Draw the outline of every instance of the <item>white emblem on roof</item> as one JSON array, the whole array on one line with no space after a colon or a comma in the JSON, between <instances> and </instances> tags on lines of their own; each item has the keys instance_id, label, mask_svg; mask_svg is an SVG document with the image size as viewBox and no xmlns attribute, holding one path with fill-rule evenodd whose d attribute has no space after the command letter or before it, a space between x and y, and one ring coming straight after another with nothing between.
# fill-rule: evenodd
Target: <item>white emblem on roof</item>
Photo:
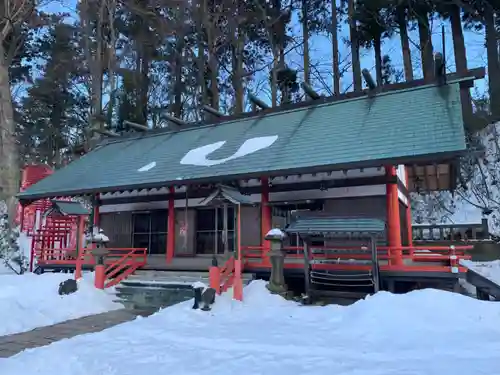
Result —
<instances>
[{"instance_id":1,"label":"white emblem on roof","mask_svg":"<svg viewBox=\"0 0 500 375\"><path fill-rule=\"evenodd\" d=\"M270 147L278 139L278 135L257 137L248 139L241 145L237 151L227 158L217 159L209 159L208 156L215 151L221 148L227 141L221 141L213 143L193 149L186 153L186 155L181 159L180 164L202 166L211 166L216 165L251 154L263 149Z\"/></svg>"},{"instance_id":2,"label":"white emblem on roof","mask_svg":"<svg viewBox=\"0 0 500 375\"><path fill-rule=\"evenodd\" d=\"M146 172L152 169L156 166L156 162L154 161L150 163L145 165L137 170L139 172Z\"/></svg>"}]
</instances>

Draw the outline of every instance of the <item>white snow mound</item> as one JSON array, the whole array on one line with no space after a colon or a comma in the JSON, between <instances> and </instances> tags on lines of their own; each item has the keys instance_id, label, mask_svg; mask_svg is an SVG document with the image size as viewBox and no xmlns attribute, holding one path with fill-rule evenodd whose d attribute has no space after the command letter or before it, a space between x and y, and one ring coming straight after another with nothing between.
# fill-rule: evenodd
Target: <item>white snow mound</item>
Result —
<instances>
[{"instance_id":1,"label":"white snow mound","mask_svg":"<svg viewBox=\"0 0 500 375\"><path fill-rule=\"evenodd\" d=\"M433 290L418 291L403 295L381 293L348 307L334 306L302 306L270 294L262 281L253 281L244 291L245 300L241 303L232 300L229 292L218 298L211 313L192 309L192 300L166 309L150 317L123 324L98 333L80 336L44 347L24 352L0 362L0 375L34 374L41 375L63 374L68 375L133 375L145 373L149 375L164 375L167 368L169 373L187 375L279 374L300 375L399 375L403 374L426 375L458 374L462 375L497 374L500 360L500 304L475 300L464 296Z\"/></svg>"},{"instance_id":2,"label":"white snow mound","mask_svg":"<svg viewBox=\"0 0 500 375\"><path fill-rule=\"evenodd\" d=\"M73 277L73 274L49 273L38 275L30 273L22 275L0 275L0 336L10 334L28 331L33 329L58 323L68 320L121 308L122 305L112 302L112 296L104 291L97 290L93 284L93 273L85 274L85 277L78 282L78 291L74 294L63 296L58 295L59 283Z\"/></svg>"}]
</instances>

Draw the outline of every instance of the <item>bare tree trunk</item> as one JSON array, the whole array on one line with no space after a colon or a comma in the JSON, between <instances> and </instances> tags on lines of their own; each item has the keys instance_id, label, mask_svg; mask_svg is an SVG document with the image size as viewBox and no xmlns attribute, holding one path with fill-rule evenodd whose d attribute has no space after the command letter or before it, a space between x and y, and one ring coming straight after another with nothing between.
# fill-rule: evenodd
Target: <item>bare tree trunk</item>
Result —
<instances>
[{"instance_id":1,"label":"bare tree trunk","mask_svg":"<svg viewBox=\"0 0 500 375\"><path fill-rule=\"evenodd\" d=\"M272 107L276 107L278 104L278 79L277 74L279 67L279 53L276 47L277 46L272 46L273 56L273 62L271 74L271 97Z\"/></svg>"},{"instance_id":2,"label":"bare tree trunk","mask_svg":"<svg viewBox=\"0 0 500 375\"><path fill-rule=\"evenodd\" d=\"M206 0L199 0L200 4L199 10L198 19L196 23L197 29L197 55L196 59L198 72L198 79L200 87L201 93L201 106L206 105L212 104L208 102L206 81L205 76L206 67L205 54L205 48L203 38L203 24L204 26L203 19L204 15L207 11L207 7Z\"/></svg>"},{"instance_id":3,"label":"bare tree trunk","mask_svg":"<svg viewBox=\"0 0 500 375\"><path fill-rule=\"evenodd\" d=\"M110 41L108 51L109 51L108 58L108 72L110 91L110 96L108 104L108 124L111 125L112 123L113 114L117 91L116 88L115 70L117 65L116 60L116 32L114 27L114 23L116 8L116 2L113 0L108 0L108 20L110 32Z\"/></svg>"},{"instance_id":4,"label":"bare tree trunk","mask_svg":"<svg viewBox=\"0 0 500 375\"><path fill-rule=\"evenodd\" d=\"M231 76L234 93L234 101L232 111L237 114L244 112L244 91L243 87L244 67L243 54L245 39L244 29L242 26L245 21L244 13L239 2L234 2L229 9L229 20L228 24L229 30L229 39L231 51L232 74Z\"/></svg>"},{"instance_id":5,"label":"bare tree trunk","mask_svg":"<svg viewBox=\"0 0 500 375\"><path fill-rule=\"evenodd\" d=\"M420 12L417 21L418 22L419 38L421 55L423 76L425 80L432 80L434 75L433 52L433 44L432 46L430 27L429 20L429 16L427 12Z\"/></svg>"},{"instance_id":6,"label":"bare tree trunk","mask_svg":"<svg viewBox=\"0 0 500 375\"><path fill-rule=\"evenodd\" d=\"M20 181L18 153L15 133L16 129L9 78L8 64L4 57L6 53L1 42L0 44L0 199L6 202L8 210L9 219L12 224L15 216L17 200L15 197L19 190L19 185Z\"/></svg>"},{"instance_id":7,"label":"bare tree trunk","mask_svg":"<svg viewBox=\"0 0 500 375\"><path fill-rule=\"evenodd\" d=\"M102 115L103 67L102 59L103 51L103 32L102 27L104 16L104 10L106 5L106 1L101 1L98 11L95 40L96 40L95 50L92 45L92 41L94 38L94 26L91 21L91 10L89 0L81 0L82 10L79 15L83 26L84 38L84 48L85 59L89 67L91 83L90 90L91 102L91 106L90 110L91 114L89 118L90 125L86 135L87 146L90 147L89 143L91 136L90 129L97 124L99 128L103 128L105 124L100 120L95 119ZM92 54L94 50L94 55Z\"/></svg>"},{"instance_id":8,"label":"bare tree trunk","mask_svg":"<svg viewBox=\"0 0 500 375\"><path fill-rule=\"evenodd\" d=\"M209 55L210 76L211 76L210 80L211 102L211 106L215 109L219 109L220 105L220 96L218 82L218 74L219 66L215 50L215 46L213 46L213 52Z\"/></svg>"},{"instance_id":9,"label":"bare tree trunk","mask_svg":"<svg viewBox=\"0 0 500 375\"><path fill-rule=\"evenodd\" d=\"M148 104L150 81L149 77L150 63L150 57L149 52L147 48L143 48L143 55L141 59L140 78L141 76L140 89L140 97L139 103L141 119L142 123L146 124L148 120Z\"/></svg>"},{"instance_id":10,"label":"bare tree trunk","mask_svg":"<svg viewBox=\"0 0 500 375\"><path fill-rule=\"evenodd\" d=\"M359 40L357 36L357 31L356 22L354 18L355 8L355 0L349 0L348 5L348 13L350 30L351 52L351 56L353 77L353 81L354 91L361 91L362 89L361 69L360 58Z\"/></svg>"},{"instance_id":11,"label":"bare tree trunk","mask_svg":"<svg viewBox=\"0 0 500 375\"><path fill-rule=\"evenodd\" d=\"M411 53L408 34L407 21L405 13L405 9L402 7L397 8L397 21L399 29L401 44L403 59L405 79L408 82L414 79L412 62L411 57Z\"/></svg>"},{"instance_id":12,"label":"bare tree trunk","mask_svg":"<svg viewBox=\"0 0 500 375\"><path fill-rule=\"evenodd\" d=\"M238 114L244 112L244 101L243 78L243 47L244 40L242 31L238 28L236 32L237 34L234 47L233 54L233 86L235 93L235 103L234 112Z\"/></svg>"},{"instance_id":13,"label":"bare tree trunk","mask_svg":"<svg viewBox=\"0 0 500 375\"><path fill-rule=\"evenodd\" d=\"M175 60L174 75L175 79L174 88L174 101L171 112L175 117L182 118L182 96L184 89L182 81L182 65L183 59L184 41L184 37L183 32L177 34L174 62Z\"/></svg>"},{"instance_id":14,"label":"bare tree trunk","mask_svg":"<svg viewBox=\"0 0 500 375\"><path fill-rule=\"evenodd\" d=\"M381 40L381 36L374 38L373 42L374 44L375 63L376 71L376 78L377 86L382 86L382 63Z\"/></svg>"},{"instance_id":15,"label":"bare tree trunk","mask_svg":"<svg viewBox=\"0 0 500 375\"><path fill-rule=\"evenodd\" d=\"M462 27L460 7L458 5L454 5L451 9L450 14L450 20L452 31L453 42L455 61L456 68L458 73L463 74L467 73L467 64L466 49L464 40L464 36Z\"/></svg>"},{"instance_id":16,"label":"bare tree trunk","mask_svg":"<svg viewBox=\"0 0 500 375\"><path fill-rule=\"evenodd\" d=\"M4 201L7 205L7 212L10 224L13 225L16 216L17 200L15 196L19 191L20 179L20 164L17 144L16 127L9 76L9 67L19 45L22 41L15 38L8 39L13 29L30 20L36 13L35 6L36 2L6 0L2 0L0 7L0 200ZM9 39L9 49L6 51L4 42Z\"/></svg>"},{"instance_id":17,"label":"bare tree trunk","mask_svg":"<svg viewBox=\"0 0 500 375\"><path fill-rule=\"evenodd\" d=\"M467 65L466 49L461 19L461 8L457 5L453 5L450 10L450 20L452 31L453 42L455 61L456 71L461 75L466 75L468 70ZM464 118L469 119L473 112L470 91L467 87L467 89L461 89L460 94Z\"/></svg>"},{"instance_id":18,"label":"bare tree trunk","mask_svg":"<svg viewBox=\"0 0 500 375\"><path fill-rule=\"evenodd\" d=\"M207 0L203 0L204 8L203 18L203 22L206 32L207 37L208 53L208 64L210 80L210 95L211 101L210 106L213 108L218 110L220 106L220 99L218 83L218 72L219 66L217 56L215 36L215 30L217 26L215 23L211 23L209 16L208 4Z\"/></svg>"},{"instance_id":19,"label":"bare tree trunk","mask_svg":"<svg viewBox=\"0 0 500 375\"><path fill-rule=\"evenodd\" d=\"M488 80L490 99L490 109L493 115L500 115L500 71L497 38L495 27L495 21L493 12L485 12L484 20L488 67Z\"/></svg>"},{"instance_id":20,"label":"bare tree trunk","mask_svg":"<svg viewBox=\"0 0 500 375\"><path fill-rule=\"evenodd\" d=\"M106 5L106 1L102 0L100 4L98 17L98 21L96 37L96 49L92 72L91 71L92 77L93 104L94 114L98 115L102 115L103 73L103 50L104 44L102 27L104 15L104 9ZM101 122L99 124L102 129L105 125Z\"/></svg>"},{"instance_id":21,"label":"bare tree trunk","mask_svg":"<svg viewBox=\"0 0 500 375\"><path fill-rule=\"evenodd\" d=\"M310 84L310 63L309 40L309 25L308 4L308 0L302 0L302 21L303 43L304 49L303 53L304 79L305 83Z\"/></svg>"},{"instance_id":22,"label":"bare tree trunk","mask_svg":"<svg viewBox=\"0 0 500 375\"><path fill-rule=\"evenodd\" d=\"M339 64L340 66L339 57L338 32L338 26L337 11L336 0L332 0L332 5L331 9L332 15L332 41L333 63L333 91L334 95L340 95L340 71Z\"/></svg>"}]
</instances>

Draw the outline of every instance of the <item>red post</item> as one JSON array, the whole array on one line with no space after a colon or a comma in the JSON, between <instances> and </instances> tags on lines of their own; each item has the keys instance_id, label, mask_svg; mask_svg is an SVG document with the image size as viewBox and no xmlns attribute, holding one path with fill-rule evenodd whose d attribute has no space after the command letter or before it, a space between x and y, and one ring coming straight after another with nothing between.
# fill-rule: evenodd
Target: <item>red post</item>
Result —
<instances>
[{"instance_id":1,"label":"red post","mask_svg":"<svg viewBox=\"0 0 500 375\"><path fill-rule=\"evenodd\" d=\"M243 299L243 292L242 277L241 273L242 269L242 266L241 259L239 259L234 261L234 268L235 266L234 274L233 293L233 297L235 300L242 301Z\"/></svg>"},{"instance_id":2,"label":"red post","mask_svg":"<svg viewBox=\"0 0 500 375\"><path fill-rule=\"evenodd\" d=\"M399 208L399 204L397 180L396 168L393 166L386 166L385 168L386 176L389 180L386 187L387 197L387 213L388 235L388 245L391 249L390 250L392 256L393 264L398 265L402 264L402 255L401 228Z\"/></svg>"},{"instance_id":3,"label":"red post","mask_svg":"<svg viewBox=\"0 0 500 375\"><path fill-rule=\"evenodd\" d=\"M104 289L105 279L105 265L99 265L99 264L95 266L95 287L98 289Z\"/></svg>"},{"instance_id":4,"label":"red post","mask_svg":"<svg viewBox=\"0 0 500 375\"><path fill-rule=\"evenodd\" d=\"M238 205L237 216L237 252L238 256L234 263L234 273L233 294L233 298L239 301L243 301L243 295L242 272L242 265L241 242L241 207L242 206Z\"/></svg>"},{"instance_id":5,"label":"red post","mask_svg":"<svg viewBox=\"0 0 500 375\"><path fill-rule=\"evenodd\" d=\"M221 290L220 289L220 272L219 267L215 266L211 266L209 269L209 282L210 288L211 288L215 289L216 293L220 295Z\"/></svg>"},{"instance_id":6,"label":"red post","mask_svg":"<svg viewBox=\"0 0 500 375\"><path fill-rule=\"evenodd\" d=\"M24 231L25 217L25 206L23 205L21 205L20 217L20 221L19 226L20 224L20 232L22 232Z\"/></svg>"},{"instance_id":7,"label":"red post","mask_svg":"<svg viewBox=\"0 0 500 375\"><path fill-rule=\"evenodd\" d=\"M451 245L450 248L449 255L450 253L450 264L452 273L458 273L458 269L459 263L458 257L456 254L456 250L455 246Z\"/></svg>"},{"instance_id":8,"label":"red post","mask_svg":"<svg viewBox=\"0 0 500 375\"><path fill-rule=\"evenodd\" d=\"M30 259L29 272L33 272L34 263L35 257L35 233L37 232L34 232L32 238L31 244Z\"/></svg>"},{"instance_id":9,"label":"red post","mask_svg":"<svg viewBox=\"0 0 500 375\"><path fill-rule=\"evenodd\" d=\"M272 228L272 214L271 207L269 204L269 181L267 177L263 177L261 180L261 244L265 255L263 261L265 264L270 265L269 256L268 258L267 253L270 249L270 242L265 240L265 237Z\"/></svg>"},{"instance_id":10,"label":"red post","mask_svg":"<svg viewBox=\"0 0 500 375\"><path fill-rule=\"evenodd\" d=\"M78 219L78 223L76 237L76 253L75 276L75 280L82 278L82 266L84 255L84 251L82 248L82 238L84 230L85 220L84 216L80 216Z\"/></svg>"},{"instance_id":11,"label":"red post","mask_svg":"<svg viewBox=\"0 0 500 375\"><path fill-rule=\"evenodd\" d=\"M411 205L410 196L408 193L407 199L406 216L407 230L408 242L408 246L413 247L413 239L412 222ZM406 181L406 186L409 192L410 187L409 176L407 167L405 167Z\"/></svg>"},{"instance_id":12,"label":"red post","mask_svg":"<svg viewBox=\"0 0 500 375\"><path fill-rule=\"evenodd\" d=\"M169 189L168 214L167 242L166 259L167 264L171 263L173 259L175 248L175 204L174 197L175 189L172 185Z\"/></svg>"}]
</instances>

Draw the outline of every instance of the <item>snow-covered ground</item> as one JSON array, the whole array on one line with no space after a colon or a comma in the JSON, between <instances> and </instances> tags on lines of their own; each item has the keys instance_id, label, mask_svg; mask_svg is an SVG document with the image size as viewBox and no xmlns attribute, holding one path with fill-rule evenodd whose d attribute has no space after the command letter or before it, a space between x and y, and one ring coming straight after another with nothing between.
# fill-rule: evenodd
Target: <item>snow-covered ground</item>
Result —
<instances>
[{"instance_id":1,"label":"snow-covered ground","mask_svg":"<svg viewBox=\"0 0 500 375\"><path fill-rule=\"evenodd\" d=\"M79 290L74 294L63 296L58 295L59 282L72 278L72 274L50 273L39 275L29 273L22 275L0 274L0 336L15 333L27 331L40 327L54 324L71 319L104 312L124 307L122 305L112 302L113 296L106 292L95 289L93 285L93 273L86 274L84 278L79 281Z\"/></svg>"},{"instance_id":2,"label":"snow-covered ground","mask_svg":"<svg viewBox=\"0 0 500 375\"><path fill-rule=\"evenodd\" d=\"M415 291L405 295L393 295L383 292L351 306L304 307L269 294L260 280L245 288L245 299L243 303L232 301L228 295L218 299L211 313L191 309L192 301L167 308L151 317L139 319L98 333L85 335L58 342L45 347L25 351L11 358L0 360L0 375L51 375L55 373L67 375L135 375L139 374L160 375L167 373L178 375L231 375L235 374L284 375L327 375L440 375L449 374L472 375L489 375L498 373L500 358L500 304L476 300L465 296L434 290Z\"/></svg>"}]
</instances>

